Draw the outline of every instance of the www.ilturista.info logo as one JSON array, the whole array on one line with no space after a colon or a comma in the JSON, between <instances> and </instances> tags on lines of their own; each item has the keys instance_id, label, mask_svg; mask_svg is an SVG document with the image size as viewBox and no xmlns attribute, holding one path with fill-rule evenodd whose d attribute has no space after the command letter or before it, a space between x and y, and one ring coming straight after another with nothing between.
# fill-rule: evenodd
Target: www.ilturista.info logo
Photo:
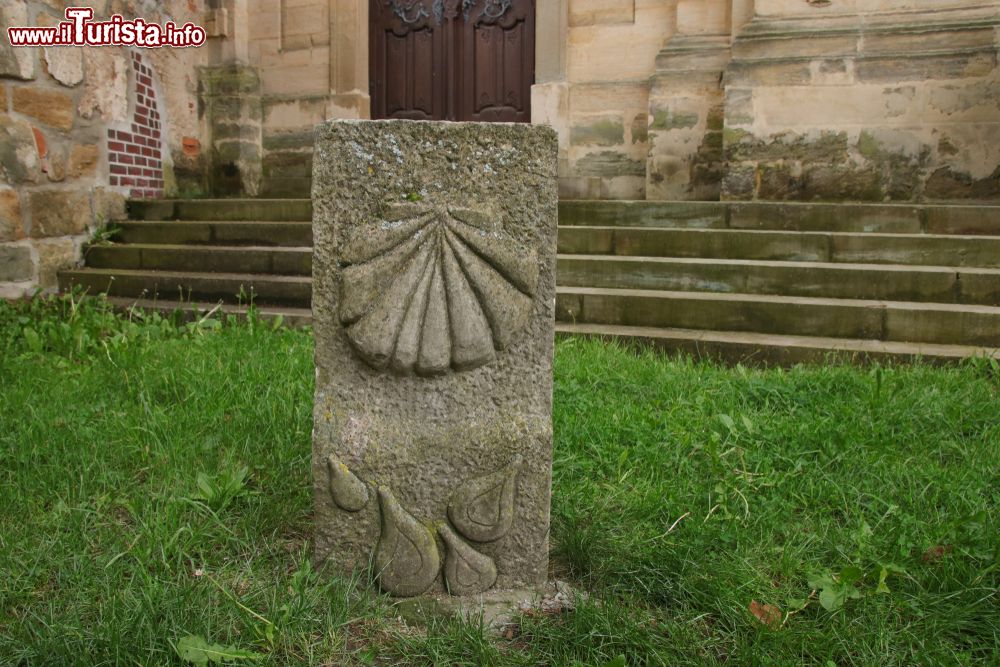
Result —
<instances>
[{"instance_id":1,"label":"www.ilturista.info logo","mask_svg":"<svg viewBox=\"0 0 1000 667\"><path fill-rule=\"evenodd\" d=\"M7 31L11 45L16 47L31 46L133 46L147 48L201 46L206 40L206 31L201 27L189 22L179 27L172 20L163 24L149 23L139 17L128 21L116 13L106 21L92 21L94 9L83 7L70 7L65 10L65 20L54 27L9 27Z\"/></svg>"}]
</instances>

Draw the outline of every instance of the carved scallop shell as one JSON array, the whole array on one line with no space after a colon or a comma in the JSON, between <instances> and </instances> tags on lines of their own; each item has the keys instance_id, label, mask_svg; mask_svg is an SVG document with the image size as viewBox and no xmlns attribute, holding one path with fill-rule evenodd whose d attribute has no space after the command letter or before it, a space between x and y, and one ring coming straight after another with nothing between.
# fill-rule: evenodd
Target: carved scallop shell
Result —
<instances>
[{"instance_id":1,"label":"carved scallop shell","mask_svg":"<svg viewBox=\"0 0 1000 667\"><path fill-rule=\"evenodd\" d=\"M349 339L361 358L373 368L428 376L474 369L495 360L496 352L507 348L530 319L538 281L537 252L520 246L498 231L488 216L476 210L405 205L389 209L380 224L341 248L341 261L346 265L341 276L340 317Z\"/></svg>"}]
</instances>

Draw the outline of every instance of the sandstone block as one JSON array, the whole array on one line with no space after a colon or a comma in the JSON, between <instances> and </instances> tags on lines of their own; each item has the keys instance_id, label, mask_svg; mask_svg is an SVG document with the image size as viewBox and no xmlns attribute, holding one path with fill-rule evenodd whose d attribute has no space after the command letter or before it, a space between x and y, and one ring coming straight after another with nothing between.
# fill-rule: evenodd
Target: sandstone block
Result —
<instances>
[{"instance_id":1,"label":"sandstone block","mask_svg":"<svg viewBox=\"0 0 1000 667\"><path fill-rule=\"evenodd\" d=\"M28 205L31 212L31 238L40 238L77 235L85 232L92 219L90 199L86 191L74 190L44 190L29 192L28 197Z\"/></svg>"},{"instance_id":2,"label":"sandstone block","mask_svg":"<svg viewBox=\"0 0 1000 667\"><path fill-rule=\"evenodd\" d=\"M78 111L82 118L91 118L96 114L104 120L123 123L128 117L128 70L125 58L111 50L103 48L89 48L84 50L83 55L86 83L78 105Z\"/></svg>"},{"instance_id":3,"label":"sandstone block","mask_svg":"<svg viewBox=\"0 0 1000 667\"><path fill-rule=\"evenodd\" d=\"M78 178L86 176L92 176L95 172L97 164L99 160L99 150L97 146L93 144L76 144L71 148L68 160L68 174L70 178Z\"/></svg>"},{"instance_id":4,"label":"sandstone block","mask_svg":"<svg viewBox=\"0 0 1000 667\"><path fill-rule=\"evenodd\" d=\"M30 80L35 78L34 68L35 54L36 49L28 48L15 48L10 45L7 36L7 28L17 26L28 26L27 4L22 0L7 0L0 9L0 32L3 36L0 40L0 78L6 77L24 80Z\"/></svg>"},{"instance_id":5,"label":"sandstone block","mask_svg":"<svg viewBox=\"0 0 1000 667\"><path fill-rule=\"evenodd\" d=\"M37 182L41 177L39 156L36 148L34 135L31 127L28 123L5 114L0 114L0 178L9 183Z\"/></svg>"},{"instance_id":6,"label":"sandstone block","mask_svg":"<svg viewBox=\"0 0 1000 667\"><path fill-rule=\"evenodd\" d=\"M57 90L48 90L39 88L22 86L14 88L12 96L12 107L14 111L31 117L46 125L63 130L68 130L72 128L74 119L74 105L72 97L67 93Z\"/></svg>"},{"instance_id":7,"label":"sandstone block","mask_svg":"<svg viewBox=\"0 0 1000 667\"><path fill-rule=\"evenodd\" d=\"M313 300L317 369L313 460L317 557L349 570L371 564L382 588L397 597L449 591L454 596L538 585L546 580L551 476L551 410L555 267L557 139L551 128L520 124L336 121L318 127L313 182L315 251Z\"/></svg>"},{"instance_id":8,"label":"sandstone block","mask_svg":"<svg viewBox=\"0 0 1000 667\"><path fill-rule=\"evenodd\" d=\"M93 196L95 220L99 222L122 220L127 219L126 202L125 196L111 189L100 187L94 189Z\"/></svg>"},{"instance_id":9,"label":"sandstone block","mask_svg":"<svg viewBox=\"0 0 1000 667\"><path fill-rule=\"evenodd\" d=\"M17 282L33 280L35 268L30 246L26 245L0 245L0 282Z\"/></svg>"},{"instance_id":10,"label":"sandstone block","mask_svg":"<svg viewBox=\"0 0 1000 667\"><path fill-rule=\"evenodd\" d=\"M35 242L35 247L38 257L38 285L44 288L57 286L57 272L75 266L77 259L76 247L72 239L61 238Z\"/></svg>"},{"instance_id":11,"label":"sandstone block","mask_svg":"<svg viewBox=\"0 0 1000 667\"><path fill-rule=\"evenodd\" d=\"M0 192L0 242L18 241L24 237L20 200L17 191L9 188L2 188Z\"/></svg>"},{"instance_id":12,"label":"sandstone block","mask_svg":"<svg viewBox=\"0 0 1000 667\"><path fill-rule=\"evenodd\" d=\"M83 52L82 48L64 47L53 47L44 49L44 56L47 69L50 75L61 84L70 87L75 86L83 81Z\"/></svg>"},{"instance_id":13,"label":"sandstone block","mask_svg":"<svg viewBox=\"0 0 1000 667\"><path fill-rule=\"evenodd\" d=\"M574 125L571 129L571 144L578 145L616 146L624 143L624 125L620 116L610 116L602 118L594 119Z\"/></svg>"}]
</instances>

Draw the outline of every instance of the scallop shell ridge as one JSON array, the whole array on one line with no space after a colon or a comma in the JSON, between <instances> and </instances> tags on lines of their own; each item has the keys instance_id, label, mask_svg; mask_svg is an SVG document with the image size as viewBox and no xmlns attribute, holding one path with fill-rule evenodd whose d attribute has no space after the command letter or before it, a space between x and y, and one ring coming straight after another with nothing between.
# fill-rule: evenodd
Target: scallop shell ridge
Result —
<instances>
[{"instance_id":1,"label":"scallop shell ridge","mask_svg":"<svg viewBox=\"0 0 1000 667\"><path fill-rule=\"evenodd\" d=\"M474 210L416 208L408 215L395 214L378 225L367 238L359 236L357 242L342 249L343 270L340 297L340 318L350 342L362 359L374 369L426 376L476 369L495 360L497 352L509 347L531 318L538 281L537 253L522 247L503 234L491 230L485 214Z\"/></svg>"}]
</instances>

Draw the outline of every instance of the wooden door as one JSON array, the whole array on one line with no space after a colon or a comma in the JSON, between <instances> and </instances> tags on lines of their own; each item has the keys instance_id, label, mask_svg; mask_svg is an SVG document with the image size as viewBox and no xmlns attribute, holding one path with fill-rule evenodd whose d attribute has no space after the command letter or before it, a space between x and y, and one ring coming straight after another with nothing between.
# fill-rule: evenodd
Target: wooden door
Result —
<instances>
[{"instance_id":1,"label":"wooden door","mask_svg":"<svg viewBox=\"0 0 1000 667\"><path fill-rule=\"evenodd\" d=\"M464 120L508 122L530 122L530 88L534 81L534 40L535 0L370 0L370 89L373 118L397 118L427 120Z\"/></svg>"}]
</instances>

